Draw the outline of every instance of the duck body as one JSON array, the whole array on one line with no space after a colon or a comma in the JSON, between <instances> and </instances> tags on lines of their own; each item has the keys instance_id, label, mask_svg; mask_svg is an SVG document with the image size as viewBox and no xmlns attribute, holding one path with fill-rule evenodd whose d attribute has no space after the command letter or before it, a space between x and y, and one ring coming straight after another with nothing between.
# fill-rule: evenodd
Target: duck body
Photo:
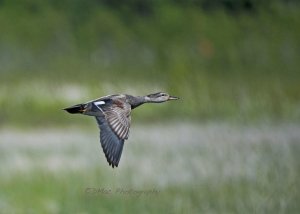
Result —
<instances>
[{"instance_id":1,"label":"duck body","mask_svg":"<svg viewBox=\"0 0 300 214\"><path fill-rule=\"evenodd\" d=\"M135 96L124 94L118 94L105 96L100 98L83 103L71 106L64 109L69 113L74 114L81 114L95 117L99 127L100 131L100 140L102 148L108 162L113 168L118 166L121 156L123 148L124 141L128 139L129 135L129 131L131 122L131 110L145 103L157 103L178 99L177 97L171 96L163 92L152 94L144 96Z\"/></svg>"}]
</instances>

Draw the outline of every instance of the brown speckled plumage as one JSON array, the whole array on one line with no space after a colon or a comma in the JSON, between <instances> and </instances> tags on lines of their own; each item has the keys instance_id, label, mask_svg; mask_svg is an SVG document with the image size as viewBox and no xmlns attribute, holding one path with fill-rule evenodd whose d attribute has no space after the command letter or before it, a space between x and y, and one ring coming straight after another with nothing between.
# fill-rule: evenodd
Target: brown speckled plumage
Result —
<instances>
[{"instance_id":1,"label":"brown speckled plumage","mask_svg":"<svg viewBox=\"0 0 300 214\"><path fill-rule=\"evenodd\" d=\"M72 114L77 113L96 117L97 122L100 129L100 139L101 145L107 160L109 164L113 167L117 167L119 163L123 148L124 141L128 139L131 120L131 110L145 103L157 103L164 102L170 100L175 100L179 98L172 96L162 92L157 93L144 96L133 96L124 94L110 95L106 96L84 103L76 105L63 109Z\"/></svg>"}]
</instances>

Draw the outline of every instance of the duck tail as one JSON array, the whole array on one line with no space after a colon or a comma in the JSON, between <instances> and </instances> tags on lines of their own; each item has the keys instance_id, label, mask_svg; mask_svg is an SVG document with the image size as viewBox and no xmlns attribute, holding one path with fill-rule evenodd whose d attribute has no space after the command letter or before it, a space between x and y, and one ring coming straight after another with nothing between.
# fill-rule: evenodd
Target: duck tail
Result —
<instances>
[{"instance_id":1,"label":"duck tail","mask_svg":"<svg viewBox=\"0 0 300 214\"><path fill-rule=\"evenodd\" d=\"M62 109L68 112L69 113L73 114L80 113L82 114L85 110L85 105L83 104L78 104L76 105Z\"/></svg>"}]
</instances>

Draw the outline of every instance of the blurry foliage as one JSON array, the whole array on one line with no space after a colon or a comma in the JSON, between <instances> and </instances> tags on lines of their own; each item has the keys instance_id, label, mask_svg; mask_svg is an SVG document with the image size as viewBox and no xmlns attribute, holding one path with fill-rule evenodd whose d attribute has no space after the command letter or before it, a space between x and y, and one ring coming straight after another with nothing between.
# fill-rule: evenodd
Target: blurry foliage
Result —
<instances>
[{"instance_id":1,"label":"blurry foliage","mask_svg":"<svg viewBox=\"0 0 300 214\"><path fill-rule=\"evenodd\" d=\"M47 96L53 97L58 93L51 90L65 84L74 84L86 88L91 99L110 93L128 92L122 86L128 86L135 89L136 94L153 92L158 88L169 92L182 98L180 102L159 107L154 111L149 107L144 107L135 114L146 119L161 118L155 114L169 118L208 119L285 119L300 120L300 92L299 76L300 58L300 7L296 0L283 1L233 0L188 0L148 1L128 0L120 2L113 0L68 0L64 1L54 0L1 0L0 5L0 79L2 90L0 97L1 108L0 123L38 121L44 117L51 123L65 118L57 115L57 110L70 103L63 99L44 99L45 95L36 96L37 89L29 90L35 82L41 82ZM24 102L17 101L20 96ZM107 83L113 87L106 87ZM15 110L12 115L11 109Z\"/></svg>"}]
</instances>

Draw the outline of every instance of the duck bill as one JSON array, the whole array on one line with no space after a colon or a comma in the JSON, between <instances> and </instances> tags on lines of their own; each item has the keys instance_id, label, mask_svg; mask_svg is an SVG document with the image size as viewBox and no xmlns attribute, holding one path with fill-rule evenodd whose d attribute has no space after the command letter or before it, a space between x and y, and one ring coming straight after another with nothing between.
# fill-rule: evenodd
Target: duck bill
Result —
<instances>
[{"instance_id":1,"label":"duck bill","mask_svg":"<svg viewBox=\"0 0 300 214\"><path fill-rule=\"evenodd\" d=\"M179 97L171 96L170 95L168 100L175 100L179 99Z\"/></svg>"}]
</instances>

